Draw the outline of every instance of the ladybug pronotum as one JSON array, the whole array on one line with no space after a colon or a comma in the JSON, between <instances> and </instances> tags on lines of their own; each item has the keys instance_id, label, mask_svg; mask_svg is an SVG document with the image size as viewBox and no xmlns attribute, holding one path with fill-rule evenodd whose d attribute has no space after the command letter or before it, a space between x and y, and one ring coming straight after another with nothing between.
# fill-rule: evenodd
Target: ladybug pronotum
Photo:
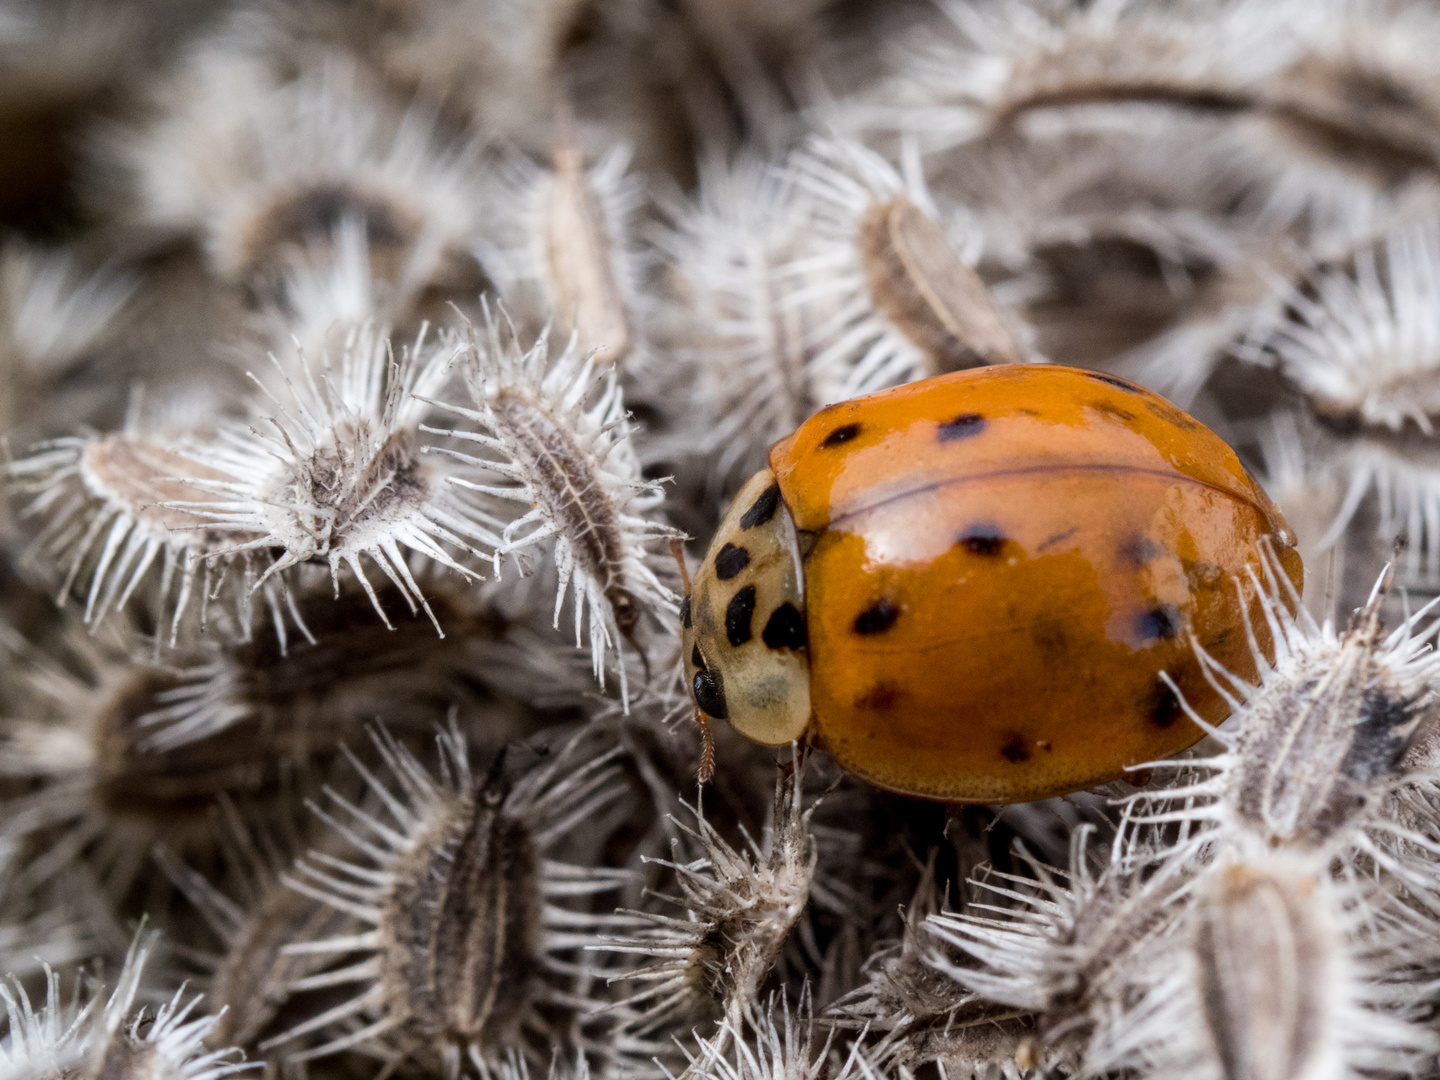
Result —
<instances>
[{"instance_id":1,"label":"ladybug pronotum","mask_svg":"<svg viewBox=\"0 0 1440 1080\"><path fill-rule=\"evenodd\" d=\"M1241 677L1255 675L1247 629L1248 567L1259 569L1261 537L1270 536L1277 564L1299 590L1303 572L1293 533L1225 442L1187 414L1139 386L1109 375L1049 365L1005 365L945 375L827 407L769 450L769 466L746 482L726 515L682 606L685 673L698 708L759 743L778 746L808 735L825 746L845 769L884 789L958 804L1026 801L1079 790L1125 775L1125 768L1179 752L1202 737L1175 693L1209 724L1223 721L1229 707L1206 679L1190 641Z\"/></svg>"}]
</instances>

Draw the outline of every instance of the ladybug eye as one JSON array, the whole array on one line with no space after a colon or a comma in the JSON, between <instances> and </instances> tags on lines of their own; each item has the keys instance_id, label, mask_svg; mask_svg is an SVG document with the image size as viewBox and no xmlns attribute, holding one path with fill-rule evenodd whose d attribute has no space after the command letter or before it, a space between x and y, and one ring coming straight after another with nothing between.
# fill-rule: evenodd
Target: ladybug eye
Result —
<instances>
[{"instance_id":1,"label":"ladybug eye","mask_svg":"<svg viewBox=\"0 0 1440 1080\"><path fill-rule=\"evenodd\" d=\"M728 709L719 673L711 670L698 670L692 679L692 691L695 702L707 715L719 719L728 719Z\"/></svg>"}]
</instances>

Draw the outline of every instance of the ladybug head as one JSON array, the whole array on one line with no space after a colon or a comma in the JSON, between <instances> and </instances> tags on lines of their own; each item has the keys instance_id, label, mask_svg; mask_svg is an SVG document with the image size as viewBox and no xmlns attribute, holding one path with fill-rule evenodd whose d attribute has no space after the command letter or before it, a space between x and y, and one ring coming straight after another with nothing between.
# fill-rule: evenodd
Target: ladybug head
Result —
<instances>
[{"instance_id":1,"label":"ladybug head","mask_svg":"<svg viewBox=\"0 0 1440 1080\"><path fill-rule=\"evenodd\" d=\"M685 673L695 704L710 717L727 719L741 734L764 745L782 745L800 738L811 720L803 571L794 525L773 473L766 468L750 479L737 495L694 578L681 610Z\"/></svg>"}]
</instances>

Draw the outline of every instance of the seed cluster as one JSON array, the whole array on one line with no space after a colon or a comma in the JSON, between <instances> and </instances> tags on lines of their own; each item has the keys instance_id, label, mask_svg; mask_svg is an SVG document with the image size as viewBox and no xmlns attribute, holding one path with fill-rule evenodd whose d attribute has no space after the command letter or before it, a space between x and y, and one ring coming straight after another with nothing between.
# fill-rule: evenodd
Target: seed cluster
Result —
<instances>
[{"instance_id":1,"label":"seed cluster","mask_svg":"<svg viewBox=\"0 0 1440 1080\"><path fill-rule=\"evenodd\" d=\"M506 1080L983 1080L1334 1080L1440 1076L1440 672L1435 608L1440 571L1440 12L1424 0L0 0L0 1080L350 1080L367 1077ZM736 735L741 679L680 646L680 629L713 621L715 642L803 667L812 638L800 595L769 596L753 531L714 552L720 602L693 608L683 582L766 449L826 405L947 371L1048 360L1152 388L1226 438L1286 515L1307 567L1299 596L1263 549L1239 589L1251 622L1200 641L1166 595L1114 613L1117 635L1185 652L1140 719L1173 729L1213 690L1233 714L1194 750L1099 790L1033 804L945 809L869 788L811 744L763 751ZM1013 521L985 513L945 538L977 576L1025 555ZM847 630L882 644L914 623L902 580L856 596ZM932 431L947 454L968 454L998 426L963 405ZM884 436L863 414L832 422L817 453L837 459ZM787 521L779 485L753 489L741 533ZM866 708L896 716L913 688L896 676L864 689ZM1005 731L995 764L1013 769L1053 748ZM1063 650L1073 630L1059 596L1032 634ZM1160 574L1164 556L1127 540L1124 555ZM692 692L715 720L701 736Z\"/></svg>"}]
</instances>

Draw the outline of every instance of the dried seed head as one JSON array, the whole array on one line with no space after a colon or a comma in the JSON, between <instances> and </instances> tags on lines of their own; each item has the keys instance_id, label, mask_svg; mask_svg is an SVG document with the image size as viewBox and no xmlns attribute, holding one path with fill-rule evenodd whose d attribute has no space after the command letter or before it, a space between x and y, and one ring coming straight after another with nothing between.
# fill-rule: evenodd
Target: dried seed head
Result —
<instances>
[{"instance_id":1,"label":"dried seed head","mask_svg":"<svg viewBox=\"0 0 1440 1080\"><path fill-rule=\"evenodd\" d=\"M335 229L347 220L362 222L373 272L405 297L417 297L423 288L479 287L480 279L468 251L477 228L481 191L475 147L444 145L436 116L417 106L398 116L382 93L355 67L332 54L300 78L283 87L264 61L245 55L254 43L237 33L236 42L214 41L196 50L167 91L166 111L146 128L113 139L111 153L130 169L134 213L151 226L198 234L216 273L225 279L261 280L282 270L296 246L329 242Z\"/></svg>"},{"instance_id":2,"label":"dried seed head","mask_svg":"<svg viewBox=\"0 0 1440 1080\"><path fill-rule=\"evenodd\" d=\"M519 721L485 696L485 687L495 682L501 619L484 608L466 581L434 579L426 582L428 604L447 633L441 639L423 618L399 618L405 602L402 592L388 583L375 591L384 609L395 617L393 630L373 621L370 599L357 587L344 588L336 598L327 589L296 597L296 610L311 639L284 647L268 635L240 644L209 648L172 666L175 685L156 694L155 707L136 722L147 731L144 749L165 752L218 734L238 725L275 733L271 752L294 754L296 759L331 752L378 714L391 726L427 732L457 706L470 716L484 711L486 733L497 745L526 733Z\"/></svg>"},{"instance_id":3,"label":"dried seed head","mask_svg":"<svg viewBox=\"0 0 1440 1080\"><path fill-rule=\"evenodd\" d=\"M976 141L1044 111L1065 110L1068 123L1084 123L1086 106L1132 103L1172 105L1227 113L1248 105L1256 83L1282 69L1298 52L1301 44L1281 5L1256 4L1250 0L1224 0L1217 4L1168 5L1133 1L1079 7L1050 0L1010 0L980 7L958 2L946 2L943 9L959 37L937 42L935 28L928 25L897 75L868 100L847 107L838 119L850 125L910 132L936 148Z\"/></svg>"},{"instance_id":4,"label":"dried seed head","mask_svg":"<svg viewBox=\"0 0 1440 1080\"><path fill-rule=\"evenodd\" d=\"M829 1011L839 1025L881 1036L878 1042L866 1050L868 1061L884 1074L897 1067L914 1070L930 1062L940 1062L947 1076L973 1076L996 1068L1009 1077L1022 1040L1033 1032L1034 1022L1028 1011L994 1004L966 989L936 964L940 957L928 919L941 911L941 897L934 880L933 856L905 916L902 939L878 947L865 963L866 983L832 1005ZM942 962L954 966L966 963L962 954L953 954Z\"/></svg>"},{"instance_id":5,"label":"dried seed head","mask_svg":"<svg viewBox=\"0 0 1440 1080\"><path fill-rule=\"evenodd\" d=\"M141 433L133 422L123 432L97 437L68 437L41 444L30 457L6 465L2 471L18 494L31 496L19 516L43 521L30 550L53 561L64 576L56 601L63 606L74 592L85 596L85 622L98 626L109 614L122 610L143 582L158 575L151 601L157 621L174 645L186 614L198 600L202 628L208 619L208 604L231 579L240 634L248 636L252 615L250 595L262 581L261 594L283 633L282 589L263 580L264 556L234 550L249 539L213 531L205 509L218 506L221 500L197 486L222 482L226 475L200 460L202 449L178 432Z\"/></svg>"},{"instance_id":6,"label":"dried seed head","mask_svg":"<svg viewBox=\"0 0 1440 1080\"><path fill-rule=\"evenodd\" d=\"M463 370L475 409L444 405L480 429L437 431L478 449L479 454L443 451L476 472L451 477L451 484L525 505L529 511L506 524L495 552L496 568L505 556L521 557L531 549L552 545L558 581L554 613L555 626L572 583L576 644L580 647L586 616L593 669L603 685L606 653L623 638L640 649L636 635L643 615L678 612L677 597L656 571L668 572L667 563L650 552L651 543L681 535L650 516L663 500L659 483L644 479L629 441L627 419L613 370L597 376L593 359L580 356L574 336L559 359L550 363L545 336L523 353L512 340L502 344L500 325L490 318L481 334L468 327ZM619 666L622 697L628 701L628 676L623 661ZM476 473L493 477L484 484L468 477Z\"/></svg>"},{"instance_id":7,"label":"dried seed head","mask_svg":"<svg viewBox=\"0 0 1440 1080\"><path fill-rule=\"evenodd\" d=\"M807 244L783 272L803 280L804 301L815 306L814 364L826 401L842 399L875 389L985 362L1016 362L1024 357L998 308L949 236L924 185L917 160L908 160L904 177L879 156L855 143L816 140L788 162L798 185L812 197L803 202Z\"/></svg>"},{"instance_id":8,"label":"dried seed head","mask_svg":"<svg viewBox=\"0 0 1440 1080\"><path fill-rule=\"evenodd\" d=\"M275 413L247 432L229 430L199 454L220 478L192 482L204 498L166 504L201 516L211 529L241 536L232 551L273 551L274 559L261 582L310 560L325 560L337 591L342 562L366 591L382 621L390 622L363 568L362 557L371 560L397 588L413 610L421 607L443 633L410 568L410 553L476 579L480 576L445 549L479 557L475 543L494 545L499 540L489 526L499 524L479 503L444 481L452 466L443 458L422 459L418 426L430 407L425 399L448 381L452 350L427 347L422 335L396 359L384 335L368 325L351 334L336 370L327 363L306 365L302 382L284 378L287 402L274 397Z\"/></svg>"},{"instance_id":9,"label":"dried seed head","mask_svg":"<svg viewBox=\"0 0 1440 1080\"><path fill-rule=\"evenodd\" d=\"M1024 359L979 276L959 259L941 225L902 194L888 201L872 205L860 218L857 241L871 299L879 312L929 358L931 369L937 373L991 363L1014 363Z\"/></svg>"},{"instance_id":10,"label":"dried seed head","mask_svg":"<svg viewBox=\"0 0 1440 1080\"><path fill-rule=\"evenodd\" d=\"M681 895L658 897L685 914L681 917L632 911L655 927L613 941L603 948L654 959L623 977L646 986L626 999L622 1007L634 1011L627 1028L643 1036L670 1024L726 1020L737 1029L747 1011L756 1006L788 935L806 907L817 856L809 830L810 810L801 810L798 768L778 780L773 818L763 846L746 837L749 851L739 851L727 843L696 808L696 827L679 826L704 854L692 862L653 860L673 873Z\"/></svg>"},{"instance_id":11,"label":"dried seed head","mask_svg":"<svg viewBox=\"0 0 1440 1080\"><path fill-rule=\"evenodd\" d=\"M359 955L352 964L293 982L293 991L353 983L366 984L357 995L269 1041L263 1049L315 1031L331 1037L289 1057L297 1063L359 1046L392 1060L409 1057L441 1066L452 1079L467 1061L484 1074L510 1052L544 1061L557 1044L575 1045L584 1024L591 969L565 957L589 939L585 927L607 925L604 916L587 916L554 903L560 896L582 897L613 889L621 879L616 873L571 866L546 858L549 846L616 798L614 751L583 758L595 745L583 734L510 786L499 758L486 779L472 780L463 739L454 727L440 737L441 778L438 782L382 730L372 736L390 777L388 785L351 758L371 789L373 813L327 791L338 816L315 810L353 845L360 857L356 862L313 851L287 880L291 887L369 925L365 932L293 943L281 951L299 955Z\"/></svg>"},{"instance_id":12,"label":"dried seed head","mask_svg":"<svg viewBox=\"0 0 1440 1080\"><path fill-rule=\"evenodd\" d=\"M790 433L821 404L811 365L817 351L813 343L816 311L799 300L803 281L780 271L801 255L803 231L793 179L761 160L744 157L728 165L702 167L697 202L670 211L673 225L656 240L666 256L671 297L664 317L676 339L676 351L694 368L694 397L704 420L698 439L701 452L722 452L721 472L758 459L768 444Z\"/></svg>"},{"instance_id":13,"label":"dried seed head","mask_svg":"<svg viewBox=\"0 0 1440 1080\"><path fill-rule=\"evenodd\" d=\"M1339 440L1332 469L1347 481L1346 492L1320 545L1325 548L1339 539L1371 492L1378 498L1377 532L1387 543L1403 533L1410 542L1403 564L1409 578L1440 578L1440 487L1435 480L1432 415L1440 415L1440 321L1435 314L1440 287L1440 228L1426 223L1398 229L1352 254L1343 264L1325 266L1278 294L1282 302L1274 316L1260 320L1244 358L1277 367L1305 396L1311 411Z\"/></svg>"},{"instance_id":14,"label":"dried seed head","mask_svg":"<svg viewBox=\"0 0 1440 1080\"><path fill-rule=\"evenodd\" d=\"M36 410L48 411L50 396L62 391L63 380L91 355L111 330L134 292L133 280L107 273L84 275L69 254L46 254L11 243L0 251L0 431L12 433L19 424L32 431ZM75 404L67 394L67 405Z\"/></svg>"},{"instance_id":15,"label":"dried seed head","mask_svg":"<svg viewBox=\"0 0 1440 1080\"><path fill-rule=\"evenodd\" d=\"M1266 1080L1283 1077L1315 1080L1356 1075L1372 1069L1405 1073L1435 1045L1434 1036L1412 1020L1387 982L1406 962L1373 906L1358 902L1359 894L1326 878L1323 863L1284 851L1263 854L1257 862L1225 857L1206 869L1195 884L1183 927L1167 941L1157 941L1134 967L1136 985L1130 1000L1108 1016L1086 1054L1085 1069L1097 1073L1134 1070L1146 1075L1182 1075L1223 1080Z\"/></svg>"},{"instance_id":16,"label":"dried seed head","mask_svg":"<svg viewBox=\"0 0 1440 1080\"><path fill-rule=\"evenodd\" d=\"M149 745L151 733L143 719L163 707L177 680L173 670L139 659L122 645L85 634L72 626L69 634L51 641L49 653L19 640L10 644L17 678L10 688L15 716L0 726L0 776L9 778L5 799L0 804L0 848L11 861L6 882L17 894L30 895L74 867L86 871L111 899L121 897L135 882L159 839L180 851L213 849L215 836L208 810L216 797L226 793L269 807L296 773L326 748L308 745L305 732L269 729L254 720L237 724L215 737L158 752Z\"/></svg>"},{"instance_id":17,"label":"dried seed head","mask_svg":"<svg viewBox=\"0 0 1440 1080\"><path fill-rule=\"evenodd\" d=\"M130 1011L156 936L151 934L138 937L132 946L113 990L102 1008L97 997L82 1008L76 1003L61 1005L57 976L47 971L45 1004L37 1013L18 981L0 989L0 998L9 1017L9 1031L0 1051L0 1063L12 1070L11 1075L57 1080L217 1080L260 1066L235 1060L241 1053L233 1048L206 1051L204 1043L216 1026L216 1017L189 1018L202 998L184 999L183 989L150 1016L145 1009Z\"/></svg>"},{"instance_id":18,"label":"dried seed head","mask_svg":"<svg viewBox=\"0 0 1440 1080\"><path fill-rule=\"evenodd\" d=\"M545 170L522 158L509 161L504 190L493 213L495 236L484 263L491 278L501 283L508 309L529 314L537 329L553 321L564 339L574 333L582 353L593 353L598 372L626 362L639 345L636 312L639 270L631 236L643 189L635 176L626 176L630 154L623 146L605 155L593 169L585 171L580 150L568 143L553 153L553 170Z\"/></svg>"},{"instance_id":19,"label":"dried seed head","mask_svg":"<svg viewBox=\"0 0 1440 1080\"><path fill-rule=\"evenodd\" d=\"M1226 671L1197 645L1196 651L1211 683L1232 704L1232 720L1215 736L1228 748L1223 754L1194 763L1214 774L1196 784L1135 798L1173 805L1151 819L1217 822L1222 843L1244 852L1278 849L1332 853L1364 841L1362 830L1374 824L1386 795L1404 779L1403 757L1421 725L1436 713L1432 682L1440 672L1440 657L1428 643L1437 626L1421 626L1428 608L1416 613L1387 636L1380 622L1380 609L1389 581L1388 569L1343 636L1328 621L1318 626L1302 607L1287 579L1266 569L1270 591L1259 592L1263 622L1247 628L1260 681L1255 686ZM1273 663L1256 642L1257 630L1273 641Z\"/></svg>"},{"instance_id":20,"label":"dried seed head","mask_svg":"<svg viewBox=\"0 0 1440 1080\"><path fill-rule=\"evenodd\" d=\"M1223 865L1208 877L1212 887L1199 897L1194 915L1194 952L1204 1019L1226 1077L1280 1080L1307 1076L1329 1056L1325 1037L1334 1030L1326 1015L1326 988L1335 985L1334 932L1323 924L1324 910L1308 900L1319 884L1312 878L1281 880L1241 865Z\"/></svg>"},{"instance_id":21,"label":"dried seed head","mask_svg":"<svg viewBox=\"0 0 1440 1080\"><path fill-rule=\"evenodd\" d=\"M1428 223L1398 229L1356 252L1350 266L1324 267L1284 292L1284 315L1260 330L1263 351L1258 358L1272 361L1306 396L1313 410L1326 423L1348 431L1366 425L1398 431L1409 422L1433 435L1432 416L1440 415L1440 224Z\"/></svg>"},{"instance_id":22,"label":"dried seed head","mask_svg":"<svg viewBox=\"0 0 1440 1080\"><path fill-rule=\"evenodd\" d=\"M996 1003L1035 1013L1040 1049L1046 1059L1070 1059L1082 1053L1097 1023L1129 994L1135 961L1150 941L1164 939L1183 912L1181 901L1188 876L1183 857L1153 866L1134 831L1118 833L1109 863L1097 870L1087 849L1090 826L1081 826L1071 834L1071 871L1062 873L1021 852L1034 878L992 872L971 882L972 887L997 903L973 903L965 913L931 915L926 924L931 933L960 954L933 953L928 962L966 989Z\"/></svg>"},{"instance_id":23,"label":"dried seed head","mask_svg":"<svg viewBox=\"0 0 1440 1080\"><path fill-rule=\"evenodd\" d=\"M325 966L328 957L284 954L282 950L289 942L331 936L354 924L349 916L285 886L280 877L292 857L293 841L277 840L269 829L244 821L229 800L220 801L224 822L221 834L228 890L222 891L163 845L156 850L156 860L218 938L219 951L186 950L190 960L202 971L201 985L217 1023L207 1039L212 1046L238 1046L248 1051L274 1026L278 1014L291 998L291 984Z\"/></svg>"}]
</instances>

